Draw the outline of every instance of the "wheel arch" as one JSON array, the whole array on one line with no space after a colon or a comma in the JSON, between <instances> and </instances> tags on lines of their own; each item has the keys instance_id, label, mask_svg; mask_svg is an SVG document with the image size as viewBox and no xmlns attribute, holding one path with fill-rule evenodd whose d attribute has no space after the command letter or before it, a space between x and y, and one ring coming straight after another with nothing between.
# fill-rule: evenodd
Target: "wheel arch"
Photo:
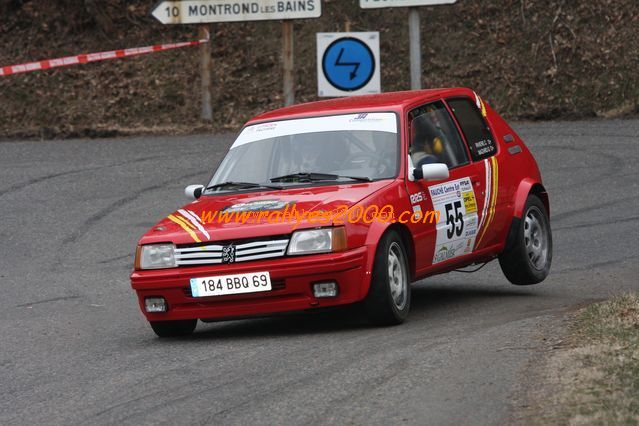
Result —
<instances>
[{"instance_id":1,"label":"wheel arch","mask_svg":"<svg viewBox=\"0 0 639 426\"><path fill-rule=\"evenodd\" d=\"M539 182L529 179L523 179L516 191L515 195L513 217L521 219L526 202L530 194L538 196L541 200L545 207L548 215L550 215L550 206L548 193L543 185Z\"/></svg>"},{"instance_id":2,"label":"wheel arch","mask_svg":"<svg viewBox=\"0 0 639 426\"><path fill-rule=\"evenodd\" d=\"M366 243L369 248L370 255L368 261L367 268L366 268L369 279L365 281L362 296L363 297L368 293L370 286L370 280L377 251L379 244L384 235L392 230L398 233L401 239L408 258L410 278L411 283L414 280L416 264L415 255L415 247L414 240L410 231L404 224L396 223L388 223L374 222L369 230Z\"/></svg>"},{"instance_id":3,"label":"wheel arch","mask_svg":"<svg viewBox=\"0 0 639 426\"><path fill-rule=\"evenodd\" d=\"M395 223L387 228L386 233L390 230L395 230L399 234L402 241L405 249L407 253L408 258L410 278L410 282L414 281L416 267L416 263L415 246L414 241L412 235L407 227L403 224Z\"/></svg>"},{"instance_id":4,"label":"wheel arch","mask_svg":"<svg viewBox=\"0 0 639 426\"><path fill-rule=\"evenodd\" d=\"M516 239L517 234L527 200L530 195L536 195L543 203L547 213L550 218L550 207L548 194L545 188L542 184L531 179L525 179L520 184L517 190L515 197L513 216L511 222L504 246L503 251L509 250L513 245Z\"/></svg>"},{"instance_id":5,"label":"wheel arch","mask_svg":"<svg viewBox=\"0 0 639 426\"><path fill-rule=\"evenodd\" d=\"M549 197L547 192L544 186L540 183L535 183L531 189L528 195L532 194L537 196L540 198L546 209L547 214L550 216L550 210Z\"/></svg>"}]
</instances>

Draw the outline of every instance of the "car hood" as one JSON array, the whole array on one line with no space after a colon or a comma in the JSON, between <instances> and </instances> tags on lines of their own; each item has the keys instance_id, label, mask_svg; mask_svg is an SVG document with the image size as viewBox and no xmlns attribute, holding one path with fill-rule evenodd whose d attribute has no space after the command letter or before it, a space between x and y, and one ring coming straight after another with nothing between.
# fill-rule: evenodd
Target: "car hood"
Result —
<instances>
[{"instance_id":1,"label":"car hood","mask_svg":"<svg viewBox=\"0 0 639 426\"><path fill-rule=\"evenodd\" d=\"M377 191L392 183L392 179L373 182L335 185L290 189L282 191L273 190L245 193L236 193L227 195L205 196L179 209L160 221L140 239L140 244L146 244L164 242L172 242L176 244L191 244L210 241L222 241L276 235L290 234L294 229L322 226L316 222L310 223L305 219L300 219L302 212L324 211L328 212L345 206L350 207ZM299 212L298 221L291 220L277 221L264 218L258 220L259 211L289 213ZM228 218L234 212L233 220L225 220L223 213ZM244 223L236 219L243 214L245 219ZM247 212L253 212L254 216L247 218Z\"/></svg>"}]
</instances>

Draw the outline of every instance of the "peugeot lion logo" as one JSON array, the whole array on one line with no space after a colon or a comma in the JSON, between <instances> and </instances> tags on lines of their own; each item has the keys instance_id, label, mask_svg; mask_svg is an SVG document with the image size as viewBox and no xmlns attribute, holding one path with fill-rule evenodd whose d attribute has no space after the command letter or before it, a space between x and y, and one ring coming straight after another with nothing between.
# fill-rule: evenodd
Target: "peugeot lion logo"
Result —
<instances>
[{"instance_id":1,"label":"peugeot lion logo","mask_svg":"<svg viewBox=\"0 0 639 426\"><path fill-rule=\"evenodd\" d=\"M235 261L235 248L233 244L229 245L222 248L222 263L234 263Z\"/></svg>"}]
</instances>

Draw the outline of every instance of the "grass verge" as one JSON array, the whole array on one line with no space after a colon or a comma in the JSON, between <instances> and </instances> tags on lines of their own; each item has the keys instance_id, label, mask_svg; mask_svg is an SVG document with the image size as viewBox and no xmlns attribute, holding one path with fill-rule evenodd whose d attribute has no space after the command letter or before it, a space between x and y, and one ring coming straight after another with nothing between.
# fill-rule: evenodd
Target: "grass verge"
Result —
<instances>
[{"instance_id":1,"label":"grass verge","mask_svg":"<svg viewBox=\"0 0 639 426\"><path fill-rule=\"evenodd\" d=\"M543 372L545 387L542 398L538 397L534 409L537 414L531 423L548 424L595 425L639 425L639 293L631 293L616 297L608 301L591 305L579 311L563 347L551 355Z\"/></svg>"}]
</instances>

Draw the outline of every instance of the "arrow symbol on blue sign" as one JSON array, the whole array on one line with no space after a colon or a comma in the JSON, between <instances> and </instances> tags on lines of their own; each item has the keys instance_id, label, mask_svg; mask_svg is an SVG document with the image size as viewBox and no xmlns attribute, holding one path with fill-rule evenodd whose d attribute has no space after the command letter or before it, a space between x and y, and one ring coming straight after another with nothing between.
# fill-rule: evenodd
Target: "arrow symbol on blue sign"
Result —
<instances>
[{"instance_id":1,"label":"arrow symbol on blue sign","mask_svg":"<svg viewBox=\"0 0 639 426\"><path fill-rule=\"evenodd\" d=\"M350 76L350 80L354 80L357 76L357 72L361 64L360 62L342 62L341 60L345 49L343 48L342 48L336 60L335 65L338 66L350 66L354 67L353 71L351 71Z\"/></svg>"}]
</instances>

